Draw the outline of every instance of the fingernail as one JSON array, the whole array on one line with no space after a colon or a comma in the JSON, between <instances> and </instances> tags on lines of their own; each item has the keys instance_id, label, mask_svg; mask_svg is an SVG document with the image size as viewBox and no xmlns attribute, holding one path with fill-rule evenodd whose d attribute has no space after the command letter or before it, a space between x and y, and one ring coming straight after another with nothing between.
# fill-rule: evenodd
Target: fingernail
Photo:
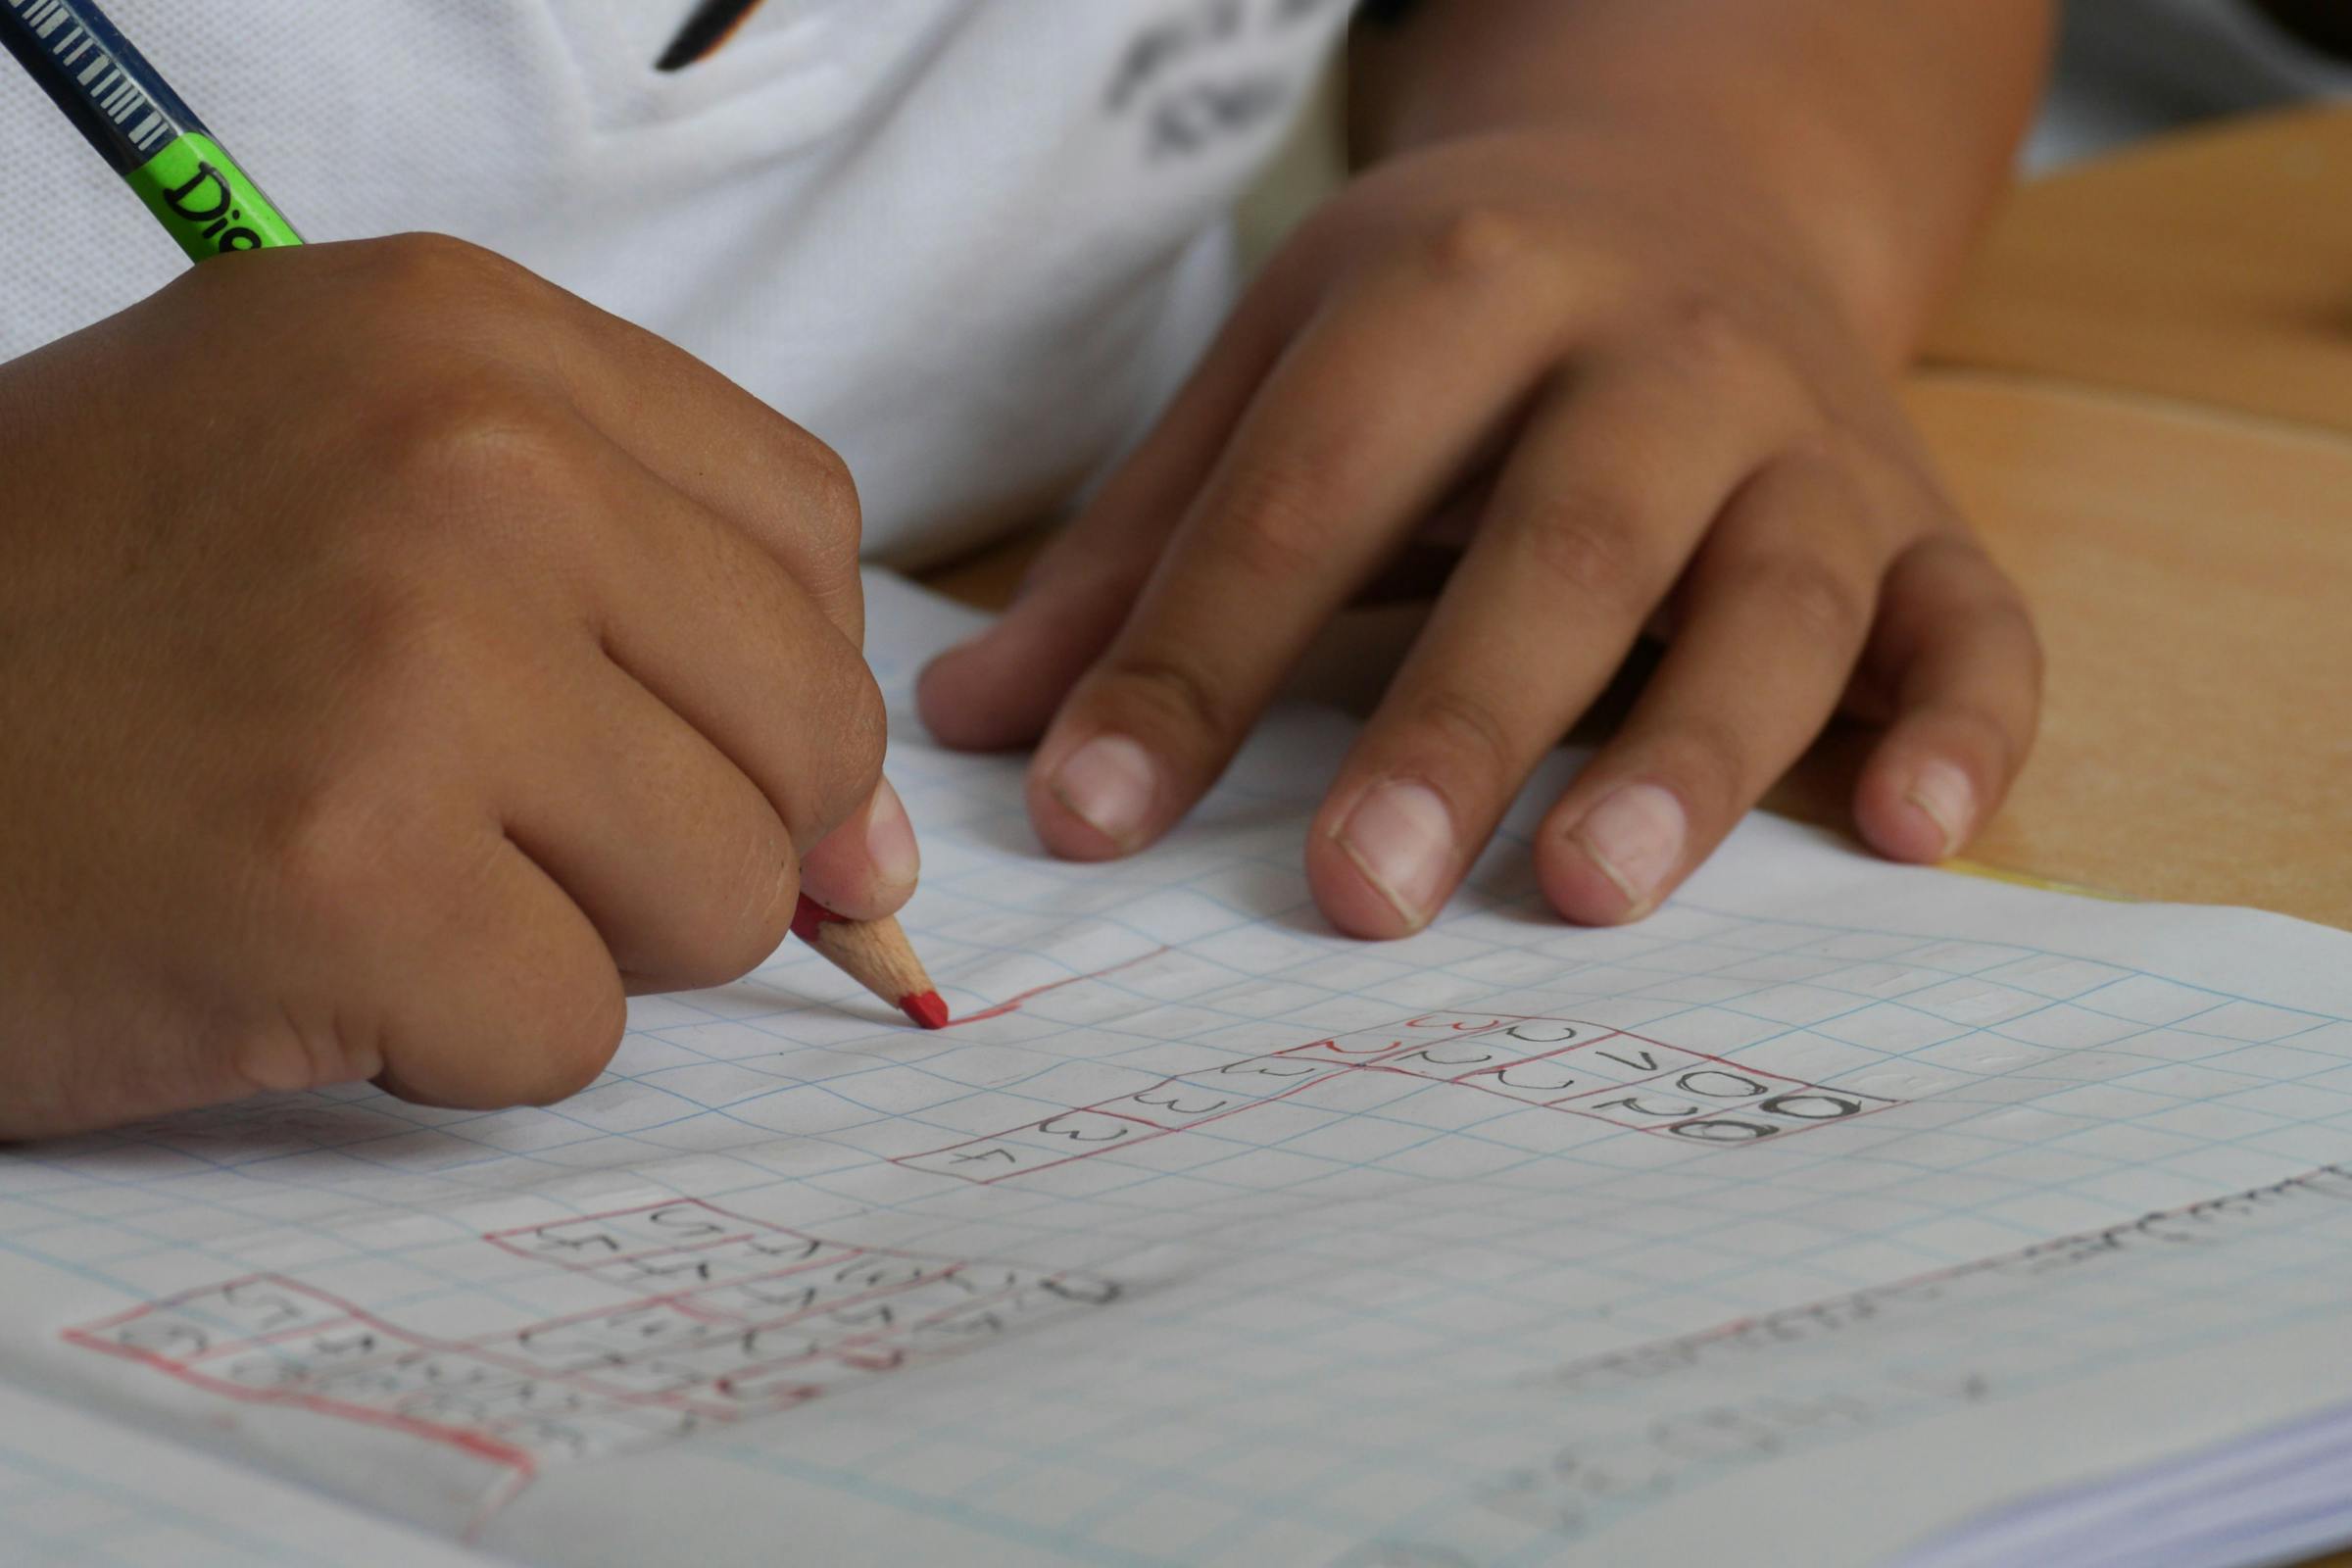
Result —
<instances>
[{"instance_id":1,"label":"fingernail","mask_svg":"<svg viewBox=\"0 0 2352 1568\"><path fill-rule=\"evenodd\" d=\"M1449 811L1435 791L1419 783L1391 781L1372 789L1356 805L1337 835L1342 850L1390 904L1415 930L1426 924L1449 873L1454 856L1454 835Z\"/></svg>"},{"instance_id":2,"label":"fingernail","mask_svg":"<svg viewBox=\"0 0 2352 1568\"><path fill-rule=\"evenodd\" d=\"M1681 802L1671 791L1654 784L1643 783L1625 786L1604 799L1586 818L1578 835L1586 853L1627 899L1630 913L1644 910L1656 900L1665 882L1681 861L1688 833L1688 818Z\"/></svg>"},{"instance_id":3,"label":"fingernail","mask_svg":"<svg viewBox=\"0 0 2352 1568\"><path fill-rule=\"evenodd\" d=\"M920 863L919 848L902 800L886 778L878 784L869 812L866 834L867 848L878 878L885 887L896 889L912 885L919 877Z\"/></svg>"},{"instance_id":4,"label":"fingernail","mask_svg":"<svg viewBox=\"0 0 2352 1568\"><path fill-rule=\"evenodd\" d=\"M1944 837L1942 857L1954 855L1968 842L1975 826L1976 797L1973 783L1965 771L1949 761L1936 760L1924 763L1904 799L1933 821Z\"/></svg>"},{"instance_id":5,"label":"fingernail","mask_svg":"<svg viewBox=\"0 0 2352 1568\"><path fill-rule=\"evenodd\" d=\"M1152 757L1137 743L1123 736L1105 735L1087 741L1062 763L1049 788L1061 805L1118 846L1128 846L1146 826L1157 793L1157 770Z\"/></svg>"}]
</instances>

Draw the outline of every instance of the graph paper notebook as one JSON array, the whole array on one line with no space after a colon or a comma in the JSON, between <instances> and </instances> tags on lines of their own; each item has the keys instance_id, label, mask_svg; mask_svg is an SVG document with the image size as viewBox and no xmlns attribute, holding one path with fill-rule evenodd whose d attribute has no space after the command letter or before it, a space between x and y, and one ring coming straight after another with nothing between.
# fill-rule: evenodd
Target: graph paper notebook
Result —
<instances>
[{"instance_id":1,"label":"graph paper notebook","mask_svg":"<svg viewBox=\"0 0 2352 1568\"><path fill-rule=\"evenodd\" d=\"M960 613L877 579L873 642L898 712L892 773L925 833L927 880L906 920L961 1022L938 1036L910 1031L814 956L795 950L729 989L641 1003L611 1073L564 1105L491 1115L420 1110L358 1088L173 1118L118 1134L0 1152L0 1534L78 1561L425 1561L419 1532L460 1562L1386 1565L1793 1561L2018 1560L2131 1493L2084 1484L2206 1449L2158 1494L2170 1508L2250 1465L2284 1488L2344 1444L2319 1414L2351 1396L2352 938L2254 913L2102 905L1875 863L1807 829L1757 819L1657 918L1621 932L1569 930L1547 915L1510 835L1435 930L1393 947L1328 937L1298 872L1299 833L1347 726L1304 710L1269 725L1205 810L1168 845L1118 868L1056 865L1031 850L1016 762L932 751L904 706L918 656L961 629ZM2208 1535L2245 1561L2260 1520L2183 1515L2157 1544Z\"/></svg>"}]
</instances>

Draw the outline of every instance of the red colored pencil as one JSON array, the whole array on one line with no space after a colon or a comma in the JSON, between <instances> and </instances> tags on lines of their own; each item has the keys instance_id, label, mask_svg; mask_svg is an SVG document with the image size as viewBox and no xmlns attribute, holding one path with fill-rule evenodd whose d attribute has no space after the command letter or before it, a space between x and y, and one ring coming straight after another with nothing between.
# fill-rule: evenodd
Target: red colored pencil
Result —
<instances>
[{"instance_id":1,"label":"red colored pencil","mask_svg":"<svg viewBox=\"0 0 2352 1568\"><path fill-rule=\"evenodd\" d=\"M859 922L845 917L802 895L791 930L832 963L926 1030L944 1028L950 1019L947 1007L895 918Z\"/></svg>"}]
</instances>

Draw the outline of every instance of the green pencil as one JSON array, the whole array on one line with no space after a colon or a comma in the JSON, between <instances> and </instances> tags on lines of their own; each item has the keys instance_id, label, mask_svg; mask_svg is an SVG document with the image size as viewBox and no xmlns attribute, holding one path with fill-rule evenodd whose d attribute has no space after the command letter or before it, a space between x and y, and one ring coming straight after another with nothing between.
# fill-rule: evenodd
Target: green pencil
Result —
<instances>
[{"instance_id":1,"label":"green pencil","mask_svg":"<svg viewBox=\"0 0 2352 1568\"><path fill-rule=\"evenodd\" d=\"M150 64L108 21L93 0L0 0L0 39L92 145L137 194L188 255L200 262L221 253L301 244L300 236Z\"/></svg>"}]
</instances>

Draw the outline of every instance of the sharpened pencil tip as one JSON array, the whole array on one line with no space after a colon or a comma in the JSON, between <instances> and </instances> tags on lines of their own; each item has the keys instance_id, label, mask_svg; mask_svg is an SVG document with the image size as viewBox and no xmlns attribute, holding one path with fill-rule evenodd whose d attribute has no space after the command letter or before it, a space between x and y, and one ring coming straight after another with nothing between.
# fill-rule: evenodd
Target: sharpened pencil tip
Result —
<instances>
[{"instance_id":1,"label":"sharpened pencil tip","mask_svg":"<svg viewBox=\"0 0 2352 1568\"><path fill-rule=\"evenodd\" d=\"M950 1020L949 1008L935 989L906 997L900 1004L902 1010L914 1022L926 1030L937 1030L945 1027Z\"/></svg>"}]
</instances>

